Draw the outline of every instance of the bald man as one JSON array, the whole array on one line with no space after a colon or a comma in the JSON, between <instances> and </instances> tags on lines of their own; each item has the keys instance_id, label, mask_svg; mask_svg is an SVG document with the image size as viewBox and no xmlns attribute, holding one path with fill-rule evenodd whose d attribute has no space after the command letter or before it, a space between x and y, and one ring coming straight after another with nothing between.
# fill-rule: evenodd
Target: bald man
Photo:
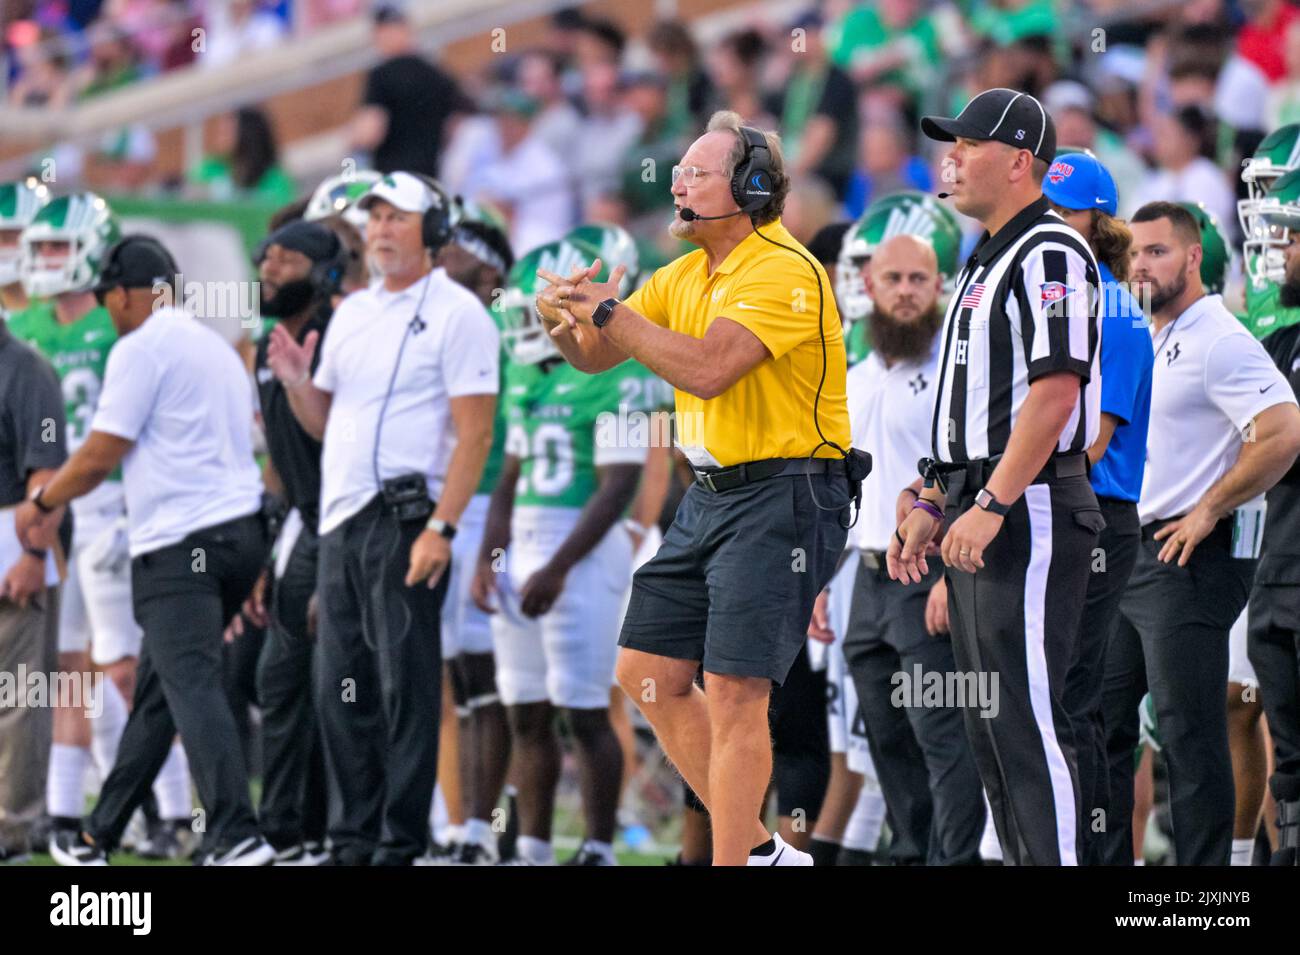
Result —
<instances>
[{"instance_id":1,"label":"bald man","mask_svg":"<svg viewBox=\"0 0 1300 955\"><path fill-rule=\"evenodd\" d=\"M865 483L861 516L849 539L860 561L843 649L861 704L870 749L892 822L895 837L888 853L895 864L977 864L984 819L981 785L957 704L978 705L978 700L956 701L932 688L952 686L956 668L948 633L947 599L941 562L933 561L921 587L907 587L889 578L885 558L890 539L918 492L917 461L929 454L942 311L938 305L942 284L934 248L921 237L903 234L880 244L862 273L874 307L868 317L871 352L848 372L847 391L854 446L871 450L875 467Z\"/></svg>"}]
</instances>

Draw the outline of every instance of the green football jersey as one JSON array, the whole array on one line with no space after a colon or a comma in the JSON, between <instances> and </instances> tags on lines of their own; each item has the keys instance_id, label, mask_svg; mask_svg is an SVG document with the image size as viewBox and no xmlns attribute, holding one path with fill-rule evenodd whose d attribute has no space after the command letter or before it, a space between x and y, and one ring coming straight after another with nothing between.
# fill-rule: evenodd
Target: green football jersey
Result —
<instances>
[{"instance_id":1,"label":"green football jersey","mask_svg":"<svg viewBox=\"0 0 1300 955\"><path fill-rule=\"evenodd\" d=\"M1263 289L1258 289L1248 277L1245 287L1246 326L1257 339L1262 339L1278 330L1300 322L1300 307L1284 307L1279 303L1280 287L1276 282L1268 282Z\"/></svg>"},{"instance_id":2,"label":"green football jersey","mask_svg":"<svg viewBox=\"0 0 1300 955\"><path fill-rule=\"evenodd\" d=\"M551 365L545 371L541 365L511 363L507 368L504 401L507 426L505 450L522 461L515 499L516 507L534 506L577 509L584 507L597 488L598 464L642 462L650 441L667 432L667 416L656 420L651 413L663 409L665 391L671 398L671 389L642 366L630 360L595 376L578 371L566 362Z\"/></svg>"},{"instance_id":3,"label":"green football jersey","mask_svg":"<svg viewBox=\"0 0 1300 955\"><path fill-rule=\"evenodd\" d=\"M503 348L499 358L499 387L493 427L493 439L476 494L490 494L495 488L500 476L505 450L506 424L506 372L508 360Z\"/></svg>"},{"instance_id":4,"label":"green football jersey","mask_svg":"<svg viewBox=\"0 0 1300 955\"><path fill-rule=\"evenodd\" d=\"M65 325L57 321L53 301L39 300L9 318L8 327L14 336L31 344L49 360L59 376L65 402L67 449L70 454L78 449L89 434L103 382L108 354L118 335L106 308L96 307L75 322ZM115 471L111 478L120 480L120 472Z\"/></svg>"},{"instance_id":5,"label":"green football jersey","mask_svg":"<svg viewBox=\"0 0 1300 955\"><path fill-rule=\"evenodd\" d=\"M844 339L848 367L852 367L865 359L871 350L868 323L864 321L855 321L850 324Z\"/></svg>"}]
</instances>

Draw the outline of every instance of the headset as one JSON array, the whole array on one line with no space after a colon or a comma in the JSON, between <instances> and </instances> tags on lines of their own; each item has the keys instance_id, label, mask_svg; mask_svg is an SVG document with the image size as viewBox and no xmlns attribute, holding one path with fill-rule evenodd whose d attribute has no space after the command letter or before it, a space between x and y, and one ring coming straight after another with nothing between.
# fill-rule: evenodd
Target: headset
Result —
<instances>
[{"instance_id":1,"label":"headset","mask_svg":"<svg viewBox=\"0 0 1300 955\"><path fill-rule=\"evenodd\" d=\"M151 248L161 259L167 271L166 276L159 276L155 278L163 279L172 291L172 304L179 304L176 300L180 290L176 288L177 278L180 274L179 267L169 250L155 237L141 232L122 237L106 251L104 258L105 265L96 280L97 285L106 278L110 281L114 280L110 270L120 255L122 250L133 245Z\"/></svg>"},{"instance_id":2,"label":"headset","mask_svg":"<svg viewBox=\"0 0 1300 955\"><path fill-rule=\"evenodd\" d=\"M688 209L680 210L684 220L720 218L741 214L754 215L770 203L773 195L774 179L771 164L771 151L765 135L758 129L742 125L740 132L745 148L744 154L733 173L730 184L731 195L740 210L727 216L708 217L698 216ZM828 370L827 348L824 327L824 291L820 273L809 257L797 248L777 241L765 235L753 224L754 233L769 243L799 255L810 268L818 287L818 324L823 366L814 401L813 417L815 427L821 441L808 455L810 462L822 446L829 446L838 452L845 461L846 471L854 491L852 496L860 513L861 481L870 470L870 455L856 449L847 450L827 438L820 427L819 404ZM829 508L817 500L810 472L807 476L814 504L822 510L840 510L844 505ZM848 526L853 526L857 519L856 513Z\"/></svg>"},{"instance_id":3,"label":"headset","mask_svg":"<svg viewBox=\"0 0 1300 955\"><path fill-rule=\"evenodd\" d=\"M331 249L326 258L318 261L313 259L307 278L314 288L317 296L325 299L338 292L347 269L351 256L347 248L334 232L326 226L310 223L317 226L329 235ZM254 265L260 267L278 229L260 241L253 254Z\"/></svg>"},{"instance_id":4,"label":"headset","mask_svg":"<svg viewBox=\"0 0 1300 955\"><path fill-rule=\"evenodd\" d=\"M429 191L433 204L422 215L422 243L431 253L435 253L450 240L456 220L453 209L453 201L439 182L432 177L422 173L406 171L423 183Z\"/></svg>"}]
</instances>

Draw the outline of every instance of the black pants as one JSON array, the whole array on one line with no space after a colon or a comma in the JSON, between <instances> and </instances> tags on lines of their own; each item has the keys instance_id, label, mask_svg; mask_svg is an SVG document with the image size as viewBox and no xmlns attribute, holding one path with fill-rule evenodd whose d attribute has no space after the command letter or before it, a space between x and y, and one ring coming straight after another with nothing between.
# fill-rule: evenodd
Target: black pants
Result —
<instances>
[{"instance_id":1,"label":"black pants","mask_svg":"<svg viewBox=\"0 0 1300 955\"><path fill-rule=\"evenodd\" d=\"M983 556L985 567L973 575L953 568L947 570L950 621L956 666L987 684L996 703L996 716L972 705L962 708L967 730L1007 864L1060 865L1078 864L1080 819L1075 742L1063 697L1084 605L1091 556L1103 523L1094 493L1084 475L1031 484L1011 508ZM948 526L971 507L979 489L960 471L950 481L946 517Z\"/></svg>"},{"instance_id":2,"label":"black pants","mask_svg":"<svg viewBox=\"0 0 1300 955\"><path fill-rule=\"evenodd\" d=\"M1076 741L1078 778L1081 796L1084 851L1080 863L1096 866L1104 862L1105 833L1109 825L1109 783L1102 692L1106 650L1118 615L1120 602L1136 562L1141 535L1136 503L1102 496L1098 500L1106 526L1099 538L1091 566L1076 650L1066 681L1063 701L1071 719Z\"/></svg>"},{"instance_id":3,"label":"black pants","mask_svg":"<svg viewBox=\"0 0 1300 955\"><path fill-rule=\"evenodd\" d=\"M116 759L86 828L105 849L115 847L132 814L148 792L169 751L174 735L179 732L205 814L203 851L220 851L259 833L250 798L244 754L222 680L223 629L252 589L268 547L264 522L255 514L194 532L180 542L132 559L132 587L135 618L144 631L133 704Z\"/></svg>"},{"instance_id":4,"label":"black pants","mask_svg":"<svg viewBox=\"0 0 1300 955\"><path fill-rule=\"evenodd\" d=\"M1260 681L1260 699L1266 715L1273 744L1276 775L1300 778L1300 584L1261 584L1257 582L1249 602L1248 656Z\"/></svg>"},{"instance_id":5,"label":"black pants","mask_svg":"<svg viewBox=\"0 0 1300 955\"><path fill-rule=\"evenodd\" d=\"M808 822L818 819L830 772L829 732L825 715L826 681L825 671L815 672L810 668L806 646L796 658L784 683L773 688L769 710L773 747L773 779L779 816L793 817L800 811Z\"/></svg>"},{"instance_id":6,"label":"black pants","mask_svg":"<svg viewBox=\"0 0 1300 955\"><path fill-rule=\"evenodd\" d=\"M1133 759L1138 739L1138 704L1150 688L1169 775L1171 813L1176 860L1179 865L1228 865L1230 858L1235 796L1227 733L1226 699L1229 630L1247 603L1256 561L1230 557L1232 519L1224 519L1194 551L1185 568L1156 558L1164 543L1153 538L1163 521L1145 525L1136 565L1121 601L1120 615L1107 650L1103 695L1110 786L1105 859L1110 864L1132 864Z\"/></svg>"},{"instance_id":7,"label":"black pants","mask_svg":"<svg viewBox=\"0 0 1300 955\"><path fill-rule=\"evenodd\" d=\"M440 607L448 585L445 572L436 588L404 585L411 545L424 528L423 520L401 522L386 513L379 497L321 538L318 577L319 626L315 660L315 694L329 793L329 834L336 859L345 864L408 864L427 847L428 817L435 782L441 695Z\"/></svg>"},{"instance_id":8,"label":"black pants","mask_svg":"<svg viewBox=\"0 0 1300 955\"><path fill-rule=\"evenodd\" d=\"M306 841L323 841L326 829L326 798L324 765L312 694L312 664L314 641L307 631L307 607L317 583L318 539L314 525L304 525L293 546L282 574L272 584L269 609L271 621L258 663L256 678L261 708L264 764L262 797L259 812L263 835L278 851Z\"/></svg>"},{"instance_id":9,"label":"black pants","mask_svg":"<svg viewBox=\"0 0 1300 955\"><path fill-rule=\"evenodd\" d=\"M950 639L931 636L925 628L925 609L929 591L942 573L940 561L931 561L929 574L921 585L905 586L889 579L881 558L876 568L864 559L856 575L847 634L842 647L859 699L873 761L890 816L894 836L889 857L898 864L977 864L984 819L981 783L957 706L915 706L907 696L900 707L893 700L899 673L911 679L916 672L946 674L956 670Z\"/></svg>"}]
</instances>

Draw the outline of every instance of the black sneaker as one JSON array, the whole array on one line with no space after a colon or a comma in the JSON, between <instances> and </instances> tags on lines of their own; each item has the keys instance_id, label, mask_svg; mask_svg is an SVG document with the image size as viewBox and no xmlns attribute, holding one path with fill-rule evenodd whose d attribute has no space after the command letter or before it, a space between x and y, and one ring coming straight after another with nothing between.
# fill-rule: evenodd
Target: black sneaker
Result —
<instances>
[{"instance_id":1,"label":"black sneaker","mask_svg":"<svg viewBox=\"0 0 1300 955\"><path fill-rule=\"evenodd\" d=\"M264 866L272 864L276 854L274 849L260 836L246 838L232 847L224 850L216 850L207 854L201 863L205 866Z\"/></svg>"},{"instance_id":2,"label":"black sneaker","mask_svg":"<svg viewBox=\"0 0 1300 955\"><path fill-rule=\"evenodd\" d=\"M500 861L491 848L480 843L465 842L458 846L452 864L459 866L484 866L495 865Z\"/></svg>"},{"instance_id":3,"label":"black sneaker","mask_svg":"<svg viewBox=\"0 0 1300 955\"><path fill-rule=\"evenodd\" d=\"M307 841L276 852L273 866L318 866L326 864L330 857L320 842L314 841Z\"/></svg>"},{"instance_id":4,"label":"black sneaker","mask_svg":"<svg viewBox=\"0 0 1300 955\"><path fill-rule=\"evenodd\" d=\"M187 830L186 821L160 819L147 823L147 836L136 844L135 854L142 859L155 860L176 860L186 857L187 852L181 838L182 830Z\"/></svg>"},{"instance_id":5,"label":"black sneaker","mask_svg":"<svg viewBox=\"0 0 1300 955\"><path fill-rule=\"evenodd\" d=\"M584 845L575 855L563 864L567 866L604 866L617 865L617 861L610 861L604 854L588 849Z\"/></svg>"},{"instance_id":6,"label":"black sneaker","mask_svg":"<svg viewBox=\"0 0 1300 955\"><path fill-rule=\"evenodd\" d=\"M51 835L49 845L50 854L59 865L68 866L108 866L108 854L100 848L88 834L80 830L64 830L56 830Z\"/></svg>"}]
</instances>

